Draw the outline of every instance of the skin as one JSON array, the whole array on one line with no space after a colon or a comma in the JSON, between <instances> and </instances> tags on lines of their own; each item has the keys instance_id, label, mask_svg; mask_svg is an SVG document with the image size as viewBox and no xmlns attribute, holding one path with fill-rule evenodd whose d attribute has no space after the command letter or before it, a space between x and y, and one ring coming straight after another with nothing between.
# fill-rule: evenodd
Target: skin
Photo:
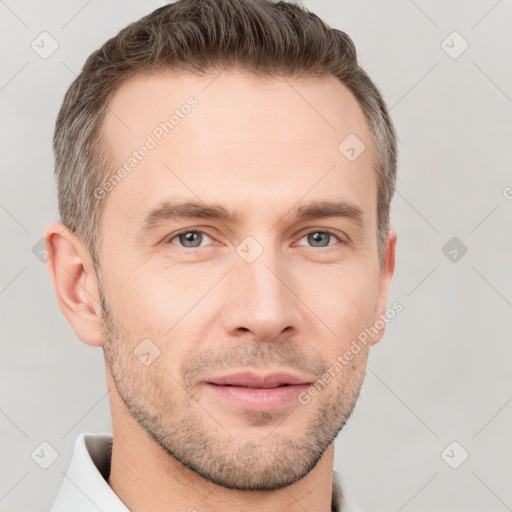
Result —
<instances>
[{"instance_id":1,"label":"skin","mask_svg":"<svg viewBox=\"0 0 512 512\"><path fill-rule=\"evenodd\" d=\"M376 156L368 124L354 96L335 78L258 79L236 70L226 70L219 75L165 74L137 76L124 83L114 96L101 133L111 150L112 169L122 166L158 124L193 96L199 104L104 198L99 261L101 283L84 243L59 222L47 227L48 267L61 309L77 335L84 342L104 349L114 436L111 473L108 483L131 511L223 510L266 511L330 511L334 438L352 412L363 379L369 347L382 338L382 330L306 406L295 400L274 410L248 410L213 393L204 380L244 368L255 373L286 369L313 383L347 350L358 334L385 313L389 284L393 273L396 233L389 231L383 263L379 264L376 240L377 212ZM150 230L142 230L144 216L163 202L187 199L219 204L239 214L236 220L176 218L161 221ZM341 201L361 211L361 221L347 216L296 220L294 208L309 201ZM352 132L363 141L367 149L352 163L337 149L341 141ZM235 249L250 235L263 251L251 264L244 260ZM159 356L146 366L133 353L144 339L151 339L150 349ZM183 247L184 238L175 235L184 229L202 231L200 247ZM316 245L308 233L332 232L326 247Z\"/></svg>"}]
</instances>

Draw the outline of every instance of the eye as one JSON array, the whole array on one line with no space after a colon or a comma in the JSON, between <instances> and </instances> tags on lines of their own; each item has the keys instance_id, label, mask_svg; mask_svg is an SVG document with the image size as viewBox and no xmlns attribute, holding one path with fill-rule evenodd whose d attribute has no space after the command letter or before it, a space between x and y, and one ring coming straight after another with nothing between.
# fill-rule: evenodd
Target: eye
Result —
<instances>
[{"instance_id":1,"label":"eye","mask_svg":"<svg viewBox=\"0 0 512 512\"><path fill-rule=\"evenodd\" d=\"M206 239L213 240L207 234L201 231L193 230L187 230L176 234L166 243L171 243L175 245L178 245L184 248L196 248L201 247L202 242ZM174 239L178 241L178 243L173 243Z\"/></svg>"},{"instance_id":2,"label":"eye","mask_svg":"<svg viewBox=\"0 0 512 512\"><path fill-rule=\"evenodd\" d=\"M307 239L307 243L312 247L327 247L341 241L339 237L330 232L326 231L319 231L313 231L304 235L300 240Z\"/></svg>"}]
</instances>

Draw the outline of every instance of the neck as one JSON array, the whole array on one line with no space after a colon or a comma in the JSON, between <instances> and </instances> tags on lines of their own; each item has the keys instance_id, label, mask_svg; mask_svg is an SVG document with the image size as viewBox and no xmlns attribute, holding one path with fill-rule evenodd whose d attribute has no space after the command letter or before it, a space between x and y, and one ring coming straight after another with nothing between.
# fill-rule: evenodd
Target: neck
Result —
<instances>
[{"instance_id":1,"label":"neck","mask_svg":"<svg viewBox=\"0 0 512 512\"><path fill-rule=\"evenodd\" d=\"M115 391L111 391L110 399L112 412L113 438L111 469L108 484L128 508L133 512L141 512L147 510L158 512L188 511L192 512L225 511L265 512L286 510L291 512L307 510L313 512L327 512L331 510L332 489L333 445L329 447L313 470L302 479L282 489L271 491L241 491L225 488L210 482L187 468L173 457L149 436L132 417Z\"/></svg>"}]
</instances>

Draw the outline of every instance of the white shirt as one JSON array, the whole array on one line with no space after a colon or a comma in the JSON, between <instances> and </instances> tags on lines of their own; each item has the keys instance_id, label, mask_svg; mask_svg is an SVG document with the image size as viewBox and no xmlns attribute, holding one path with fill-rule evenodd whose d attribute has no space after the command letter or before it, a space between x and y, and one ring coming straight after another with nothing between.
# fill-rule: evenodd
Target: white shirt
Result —
<instances>
[{"instance_id":1,"label":"white shirt","mask_svg":"<svg viewBox=\"0 0 512 512\"><path fill-rule=\"evenodd\" d=\"M84 433L79 436L75 442L72 459L70 465L53 506L50 512L131 512L110 487L107 482L110 471L112 438L111 434L90 434ZM335 470L333 476L333 512L362 512L347 484Z\"/></svg>"}]
</instances>

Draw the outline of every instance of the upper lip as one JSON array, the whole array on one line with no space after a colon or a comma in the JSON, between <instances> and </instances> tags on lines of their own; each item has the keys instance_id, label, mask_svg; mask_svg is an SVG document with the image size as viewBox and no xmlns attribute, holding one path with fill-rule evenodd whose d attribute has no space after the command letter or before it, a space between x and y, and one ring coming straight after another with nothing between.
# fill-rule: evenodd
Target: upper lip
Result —
<instances>
[{"instance_id":1,"label":"upper lip","mask_svg":"<svg viewBox=\"0 0 512 512\"><path fill-rule=\"evenodd\" d=\"M212 378L206 379L206 383L218 385L227 385L254 388L273 388L286 385L310 384L310 381L292 373L282 371L267 373L257 373L245 371L241 371Z\"/></svg>"}]
</instances>

